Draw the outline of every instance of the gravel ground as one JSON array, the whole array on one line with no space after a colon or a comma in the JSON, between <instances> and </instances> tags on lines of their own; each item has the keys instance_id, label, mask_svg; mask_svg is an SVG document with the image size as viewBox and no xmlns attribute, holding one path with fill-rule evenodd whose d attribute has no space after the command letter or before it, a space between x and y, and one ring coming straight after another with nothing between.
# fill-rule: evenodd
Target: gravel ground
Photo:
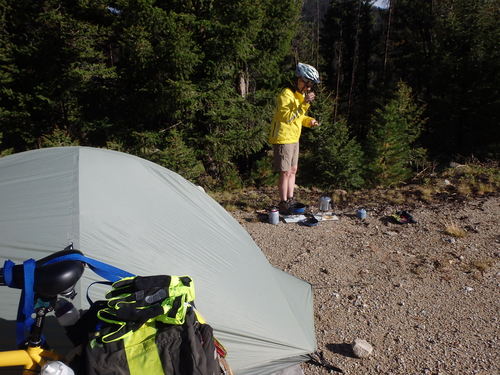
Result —
<instances>
[{"instance_id":1,"label":"gravel ground","mask_svg":"<svg viewBox=\"0 0 500 375\"><path fill-rule=\"evenodd\" d=\"M369 210L367 220L361 221L355 217L353 208L333 212L339 216L339 221L321 222L317 227L306 227L294 223L273 225L259 219L256 213L234 212L233 216L245 227L273 265L313 284L315 321L318 350L330 364L347 374L456 375L500 375L499 343L500 235L499 228L500 198L493 196L458 202L423 205L410 211L418 223L401 225L388 221L387 217L400 208L388 207ZM353 355L351 345L355 338L365 339L373 346L373 354L360 360ZM305 375L336 373L336 371L307 363L302 366ZM453 224L466 231L465 237L455 237L444 233L445 225Z\"/></svg>"}]
</instances>

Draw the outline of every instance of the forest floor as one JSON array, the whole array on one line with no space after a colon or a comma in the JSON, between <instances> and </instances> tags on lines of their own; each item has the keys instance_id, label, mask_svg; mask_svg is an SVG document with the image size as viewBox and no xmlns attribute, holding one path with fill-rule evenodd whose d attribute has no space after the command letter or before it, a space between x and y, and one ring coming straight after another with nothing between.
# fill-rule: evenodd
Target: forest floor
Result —
<instances>
[{"instance_id":1,"label":"forest floor","mask_svg":"<svg viewBox=\"0 0 500 375\"><path fill-rule=\"evenodd\" d=\"M314 316L318 351L333 367L329 369L308 362L301 365L305 375L336 373L367 375L378 374L399 375L492 375L500 373L499 339L500 283L500 197L496 191L463 199L451 193L444 198L426 201L402 199L396 202L385 199L383 195L364 195L368 216L364 221L354 215L362 201L356 200L334 204L333 211L340 220L320 222L318 226L308 227L294 223L271 225L260 210L231 210L232 214L246 229L273 265L312 284L314 296ZM360 359L353 355L351 344L355 338L364 339L373 346L373 352L366 358ZM410 210L417 224L398 224L390 221L390 215L401 209ZM298 198L309 204L312 212L317 209L312 202L319 195L309 196L302 190Z\"/></svg>"}]
</instances>

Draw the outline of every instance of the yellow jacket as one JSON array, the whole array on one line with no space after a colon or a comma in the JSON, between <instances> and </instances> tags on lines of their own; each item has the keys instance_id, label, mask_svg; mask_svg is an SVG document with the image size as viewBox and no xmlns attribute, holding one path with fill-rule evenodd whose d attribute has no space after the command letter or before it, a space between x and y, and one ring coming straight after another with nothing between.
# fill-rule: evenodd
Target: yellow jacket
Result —
<instances>
[{"instance_id":1,"label":"yellow jacket","mask_svg":"<svg viewBox=\"0 0 500 375\"><path fill-rule=\"evenodd\" d=\"M302 126L310 127L312 118L305 115L310 105L309 103L304 103L304 96L298 92L294 92L290 89L286 87L277 98L276 110L272 121L270 134L269 135L269 142L272 144L289 144L298 142L301 134Z\"/></svg>"}]
</instances>

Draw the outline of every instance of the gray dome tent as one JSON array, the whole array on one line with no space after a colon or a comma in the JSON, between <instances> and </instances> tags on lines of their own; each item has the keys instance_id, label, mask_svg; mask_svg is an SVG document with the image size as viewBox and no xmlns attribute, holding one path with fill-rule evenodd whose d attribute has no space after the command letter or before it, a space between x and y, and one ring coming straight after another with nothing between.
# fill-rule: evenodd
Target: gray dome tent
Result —
<instances>
[{"instance_id":1,"label":"gray dome tent","mask_svg":"<svg viewBox=\"0 0 500 375\"><path fill-rule=\"evenodd\" d=\"M126 154L107 150L82 147L64 147L29 151L0 158L0 263L9 258L17 264L29 258L39 259L72 244L87 256L113 265L138 275L169 274L191 276L195 283L197 308L214 328L215 334L229 351L228 360L236 374L270 374L308 359L307 354L316 351L316 342L314 333L311 285L271 266L261 251L248 234L221 206L200 189L177 174L151 162ZM0 317L2 322L15 320L20 291L2 286L1 291ZM88 284L102 279L87 268L80 282L76 304L83 308L88 307L85 296ZM96 286L91 289L92 299L102 298L106 286Z\"/></svg>"}]
</instances>

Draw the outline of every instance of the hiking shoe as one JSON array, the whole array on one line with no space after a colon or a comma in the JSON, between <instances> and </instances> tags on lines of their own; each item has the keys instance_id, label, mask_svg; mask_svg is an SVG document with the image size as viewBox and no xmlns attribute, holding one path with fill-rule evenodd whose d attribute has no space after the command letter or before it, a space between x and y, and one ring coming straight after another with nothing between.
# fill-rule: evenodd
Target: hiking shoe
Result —
<instances>
[{"instance_id":1,"label":"hiking shoe","mask_svg":"<svg viewBox=\"0 0 500 375\"><path fill-rule=\"evenodd\" d=\"M289 207L288 201L281 201L278 206L279 212L280 214L285 215L289 215L290 213L290 205Z\"/></svg>"},{"instance_id":2,"label":"hiking shoe","mask_svg":"<svg viewBox=\"0 0 500 375\"><path fill-rule=\"evenodd\" d=\"M289 208L297 204L297 201L292 197L290 198L288 198L287 201L286 201L289 207Z\"/></svg>"},{"instance_id":3,"label":"hiking shoe","mask_svg":"<svg viewBox=\"0 0 500 375\"><path fill-rule=\"evenodd\" d=\"M405 211L397 211L395 214L391 215L392 218L396 223L401 224L406 224L410 223L414 224L417 223L415 219L412 216L412 215Z\"/></svg>"}]
</instances>

